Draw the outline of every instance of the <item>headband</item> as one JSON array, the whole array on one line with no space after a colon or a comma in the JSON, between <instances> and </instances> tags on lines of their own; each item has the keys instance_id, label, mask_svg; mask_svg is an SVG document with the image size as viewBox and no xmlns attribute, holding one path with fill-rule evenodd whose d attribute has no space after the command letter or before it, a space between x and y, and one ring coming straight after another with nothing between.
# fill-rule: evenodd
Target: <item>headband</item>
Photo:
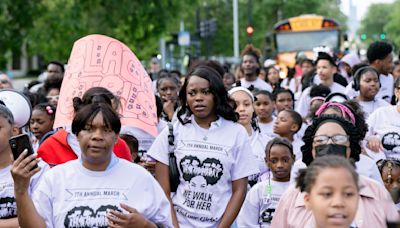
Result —
<instances>
[{"instance_id":1,"label":"headband","mask_svg":"<svg viewBox=\"0 0 400 228\"><path fill-rule=\"evenodd\" d=\"M317 117L321 115L323 111L324 111L329 107L335 107L339 108L342 114L343 118L345 118L350 119L351 123L355 126L356 121L354 115L350 109L344 105L340 103L334 102L327 102L323 104L322 104L315 114Z\"/></svg>"},{"instance_id":2,"label":"headband","mask_svg":"<svg viewBox=\"0 0 400 228\"><path fill-rule=\"evenodd\" d=\"M325 99L325 97L319 96L315 96L317 97L313 97L310 101L310 105L313 101L319 100L324 101Z\"/></svg>"},{"instance_id":3,"label":"headband","mask_svg":"<svg viewBox=\"0 0 400 228\"><path fill-rule=\"evenodd\" d=\"M249 91L251 90L249 90L244 87L238 86L239 87L235 87L229 90L228 93L230 97L233 93L240 91L242 91L248 94L250 97L253 103L255 100L253 94Z\"/></svg>"}]
</instances>

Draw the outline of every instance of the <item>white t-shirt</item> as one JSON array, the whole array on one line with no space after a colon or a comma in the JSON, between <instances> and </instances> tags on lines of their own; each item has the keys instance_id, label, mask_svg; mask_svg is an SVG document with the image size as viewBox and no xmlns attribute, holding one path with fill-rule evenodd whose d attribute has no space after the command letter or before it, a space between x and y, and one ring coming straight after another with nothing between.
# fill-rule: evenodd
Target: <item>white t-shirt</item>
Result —
<instances>
[{"instance_id":1,"label":"white t-shirt","mask_svg":"<svg viewBox=\"0 0 400 228\"><path fill-rule=\"evenodd\" d=\"M271 85L270 85L266 82L257 77L257 79L253 81L248 81L244 78L241 79L241 86L247 88L248 88L252 85L256 88L260 90L265 90L271 92L272 92L273 89L272 89Z\"/></svg>"},{"instance_id":2,"label":"white t-shirt","mask_svg":"<svg viewBox=\"0 0 400 228\"><path fill-rule=\"evenodd\" d=\"M389 103L391 102L392 97L394 93L394 80L392 75L391 74L387 75L381 74L379 79L381 84L381 88L376 96L377 98L381 98ZM359 95L359 91L355 91L353 87L353 81L352 81L346 86L345 93L349 98L353 98L358 96Z\"/></svg>"},{"instance_id":3,"label":"white t-shirt","mask_svg":"<svg viewBox=\"0 0 400 228\"><path fill-rule=\"evenodd\" d=\"M137 138L139 145L139 152L144 153L145 153L148 151L155 139L155 137L146 132L141 129L133 127L127 126L122 126L121 129L120 134L128 134L133 136L136 138Z\"/></svg>"},{"instance_id":4,"label":"white t-shirt","mask_svg":"<svg viewBox=\"0 0 400 228\"><path fill-rule=\"evenodd\" d=\"M373 112L369 117L367 121L369 128L368 135L376 135L380 137L384 150L380 152L388 158L400 159L400 114L397 110L397 106L386 106L378 109ZM367 152L373 156L380 156L373 154L375 152Z\"/></svg>"},{"instance_id":5,"label":"white t-shirt","mask_svg":"<svg viewBox=\"0 0 400 228\"><path fill-rule=\"evenodd\" d=\"M12 165L10 165L0 170L0 219L17 218L17 210L14 192L14 183L11 175L11 171ZM36 189L42 178L44 173L50 168L45 162L41 161L38 165L42 169L31 178L30 183L28 190L28 193L31 195L34 190Z\"/></svg>"},{"instance_id":6,"label":"white t-shirt","mask_svg":"<svg viewBox=\"0 0 400 228\"><path fill-rule=\"evenodd\" d=\"M312 86L310 86L304 90L295 109L303 118L306 117L309 112L310 106L311 96L310 98L310 93ZM331 92L332 93L336 93L341 92L339 93L344 93L345 87L335 82L333 82L333 84L329 87Z\"/></svg>"},{"instance_id":7,"label":"white t-shirt","mask_svg":"<svg viewBox=\"0 0 400 228\"><path fill-rule=\"evenodd\" d=\"M279 182L270 180L271 187L271 195L268 191L269 185L269 181L267 180L256 184L253 186L247 194L246 198L241 209L237 218L237 225L239 228L258 227L269 227L272 220L275 209L281 197L286 190L290 186L290 182Z\"/></svg>"},{"instance_id":8,"label":"white t-shirt","mask_svg":"<svg viewBox=\"0 0 400 228\"><path fill-rule=\"evenodd\" d=\"M301 138L297 137L294 137L294 139L292 143L293 150L295 157L296 162L298 160L302 160L302 157L301 146L305 144L304 143Z\"/></svg>"},{"instance_id":9,"label":"white t-shirt","mask_svg":"<svg viewBox=\"0 0 400 228\"><path fill-rule=\"evenodd\" d=\"M376 110L381 107L390 106L390 104L384 100L380 98L377 98L372 101L361 101L357 100L358 104L359 103L363 110L365 114L365 118L367 119L371 113L375 111Z\"/></svg>"},{"instance_id":10,"label":"white t-shirt","mask_svg":"<svg viewBox=\"0 0 400 228\"><path fill-rule=\"evenodd\" d=\"M380 173L374 161L366 155L360 154L360 160L354 164L356 164L356 170L359 175L362 175L370 178L374 180L383 185L383 181L382 181ZM292 183L294 183L299 173L299 170L302 169L307 168L306 164L301 160L296 160L294 164L293 165L291 172L290 181Z\"/></svg>"},{"instance_id":11,"label":"white t-shirt","mask_svg":"<svg viewBox=\"0 0 400 228\"><path fill-rule=\"evenodd\" d=\"M272 120L270 123L264 123L258 122L258 125L260 129L261 133L261 134L265 135L270 138L272 138L276 137L276 134L274 134L273 129L273 127L276 117L275 118L273 115Z\"/></svg>"},{"instance_id":12,"label":"white t-shirt","mask_svg":"<svg viewBox=\"0 0 400 228\"><path fill-rule=\"evenodd\" d=\"M178 121L173 125L176 146L175 153L177 164L180 174L180 183L172 200L180 227L217 227L219 224L228 203L232 195L232 181L242 179L259 172L256 160L253 154L249 138L245 128L239 124L229 121L221 117L216 121L212 123L209 129L201 128L191 115L191 122L183 125ZM165 128L159 135L148 152L151 157L164 164L169 165L168 148L168 139L169 129Z\"/></svg>"},{"instance_id":13,"label":"white t-shirt","mask_svg":"<svg viewBox=\"0 0 400 228\"><path fill-rule=\"evenodd\" d=\"M53 168L45 174L37 189L33 194L33 202L39 214L45 221L47 227L106 227L108 223L106 216L106 209L113 209L125 212L120 206L121 202L135 209L145 218L155 223L160 223L167 227L172 227L172 223L170 209L170 205L163 191L155 179L143 168L137 165L116 157L112 155L116 162L113 166L105 171L92 171L85 168L80 159L73 160Z\"/></svg>"},{"instance_id":14,"label":"white t-shirt","mask_svg":"<svg viewBox=\"0 0 400 228\"><path fill-rule=\"evenodd\" d=\"M258 132L259 131L253 131L251 136L250 136L252 151L257 160L258 166L260 172L258 174L250 176L249 180L253 181L257 181L258 179L259 174L262 173L266 172L268 168L267 167L264 159L265 157L265 149L267 144L271 139L271 138Z\"/></svg>"}]
</instances>

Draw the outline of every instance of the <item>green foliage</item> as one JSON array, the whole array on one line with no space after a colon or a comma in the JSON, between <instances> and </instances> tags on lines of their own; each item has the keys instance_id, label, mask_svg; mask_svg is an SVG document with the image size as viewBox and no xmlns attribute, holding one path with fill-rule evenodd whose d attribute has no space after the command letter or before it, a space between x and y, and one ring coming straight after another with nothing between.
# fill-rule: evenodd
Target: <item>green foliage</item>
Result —
<instances>
[{"instance_id":1,"label":"green foliage","mask_svg":"<svg viewBox=\"0 0 400 228\"><path fill-rule=\"evenodd\" d=\"M18 53L25 41L25 38L33 25L33 20L37 12L38 8L34 1L14 0L2 0L0 3L0 26L1 30L0 41L0 70L5 66L7 58L11 57L11 52L13 51Z\"/></svg>"},{"instance_id":2,"label":"green foliage","mask_svg":"<svg viewBox=\"0 0 400 228\"><path fill-rule=\"evenodd\" d=\"M66 61L68 57L74 41L84 36L91 34L102 34L113 37L123 42L132 49L139 58L149 56L157 50L159 38L164 34L168 24L174 16L179 7L178 0L138 0L134 1L128 0L111 1L103 0L90 0L86 1L66 0L42 0L41 5L43 10L41 15L35 22L35 28L32 32L30 38L30 53L42 53L48 59L58 59Z\"/></svg>"},{"instance_id":3,"label":"green foliage","mask_svg":"<svg viewBox=\"0 0 400 228\"><path fill-rule=\"evenodd\" d=\"M398 49L400 46L400 28L399 24L400 18L400 0L398 0L392 5L391 10L391 12L389 16L387 24L384 27L384 31L387 35L387 38L391 40L396 46Z\"/></svg>"},{"instance_id":4,"label":"green foliage","mask_svg":"<svg viewBox=\"0 0 400 228\"><path fill-rule=\"evenodd\" d=\"M202 55L208 51L210 55L216 55L233 56L233 43L232 0L193 0L189 1L173 0L90 0L81 1L77 0L38 0L34 1L16 0L1 0L0 5L0 27L2 31L0 38L0 53L8 53L13 50L19 50L24 42L27 46L28 54L40 54L46 60L56 59L67 62L74 41L82 37L91 34L102 34L113 37L127 44L140 59L146 59L151 55L158 52L159 38L164 37L170 37L171 33L179 32L179 23L181 19L185 21L185 30L191 32L191 37L196 36L197 23L196 14L197 9L201 19L217 18L217 33L211 40L212 48L208 48L204 40L201 41ZM336 19L344 25L345 18L335 1L325 0L252 0L251 15L251 21L254 31L252 42L255 46L263 49L265 44L265 34L272 31L273 25L286 18L303 14L319 14ZM249 22L248 5L249 0L239 0L239 20L240 50L244 47L248 40L245 30ZM4 54L0 58L0 68L4 67ZM208 15L204 10L206 4L209 8Z\"/></svg>"},{"instance_id":5,"label":"green foliage","mask_svg":"<svg viewBox=\"0 0 400 228\"><path fill-rule=\"evenodd\" d=\"M370 5L363 19L362 19L360 28L358 31L358 35L365 34L366 36L366 43L371 43L372 41L380 39L380 34L383 34L385 25L389 22L389 16L393 10L392 4L388 3L376 3ZM398 26L398 23L395 24Z\"/></svg>"}]
</instances>

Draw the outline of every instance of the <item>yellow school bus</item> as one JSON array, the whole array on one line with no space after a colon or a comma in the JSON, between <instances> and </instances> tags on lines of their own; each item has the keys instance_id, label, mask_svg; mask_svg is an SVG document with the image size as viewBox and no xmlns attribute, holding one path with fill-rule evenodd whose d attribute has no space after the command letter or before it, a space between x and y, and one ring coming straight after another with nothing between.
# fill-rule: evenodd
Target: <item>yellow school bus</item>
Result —
<instances>
[{"instance_id":1,"label":"yellow school bus","mask_svg":"<svg viewBox=\"0 0 400 228\"><path fill-rule=\"evenodd\" d=\"M313 48L321 46L328 47L335 52L339 53L342 41L341 36L340 24L335 20L318 15L302 15L295 17L289 18L279 22L274 26L272 35L273 37L273 50L275 54L275 59L280 66L284 66L292 68L295 64L296 53L303 52L308 58L313 59Z\"/></svg>"}]
</instances>

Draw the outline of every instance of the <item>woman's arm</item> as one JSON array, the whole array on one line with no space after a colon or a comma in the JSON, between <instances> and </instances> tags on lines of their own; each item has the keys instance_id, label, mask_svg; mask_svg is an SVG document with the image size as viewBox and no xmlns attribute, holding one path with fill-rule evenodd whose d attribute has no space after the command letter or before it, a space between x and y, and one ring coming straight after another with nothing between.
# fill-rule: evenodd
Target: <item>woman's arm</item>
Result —
<instances>
[{"instance_id":1,"label":"woman's arm","mask_svg":"<svg viewBox=\"0 0 400 228\"><path fill-rule=\"evenodd\" d=\"M247 177L246 177L239 179L232 182L232 195L229 201L219 225L220 228L229 228L235 220L240 210L245 198L247 189Z\"/></svg>"},{"instance_id":2,"label":"woman's arm","mask_svg":"<svg viewBox=\"0 0 400 228\"><path fill-rule=\"evenodd\" d=\"M179 226L176 215L170 195L171 194L169 176L169 166L166 165L160 162L156 162L155 171L155 177L161 186L166 195L167 199L170 201L171 209L172 220L174 227L178 228Z\"/></svg>"},{"instance_id":3,"label":"woman's arm","mask_svg":"<svg viewBox=\"0 0 400 228\"><path fill-rule=\"evenodd\" d=\"M18 212L18 220L20 227L24 228L27 227L37 228L46 227L45 223L43 219L38 213L28 193L28 190L31 177L40 171L40 166L33 169L35 165L37 165L38 161L35 157L35 155L31 155L25 158L27 154L27 150L25 150L13 164L11 172L14 182L14 189L16 201Z\"/></svg>"},{"instance_id":4,"label":"woman's arm","mask_svg":"<svg viewBox=\"0 0 400 228\"><path fill-rule=\"evenodd\" d=\"M12 218L8 219L0 219L0 227L3 228L17 228L19 227L18 220L17 218Z\"/></svg>"}]
</instances>

